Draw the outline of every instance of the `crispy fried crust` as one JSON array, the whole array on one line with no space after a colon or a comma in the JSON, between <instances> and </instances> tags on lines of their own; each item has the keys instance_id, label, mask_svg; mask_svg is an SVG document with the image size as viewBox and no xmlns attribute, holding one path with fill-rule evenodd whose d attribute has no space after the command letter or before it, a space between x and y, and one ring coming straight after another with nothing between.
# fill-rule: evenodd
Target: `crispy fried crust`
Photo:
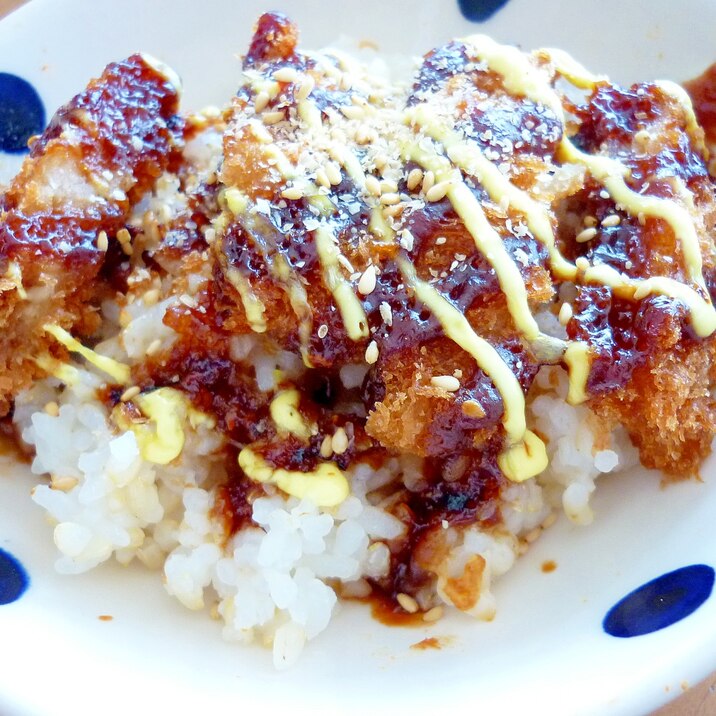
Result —
<instances>
[{"instance_id":1,"label":"crispy fried crust","mask_svg":"<svg viewBox=\"0 0 716 716\"><path fill-rule=\"evenodd\" d=\"M99 275L108 253L114 255L114 236L123 228L132 204L174 160L181 143L181 121L175 116L178 108L178 90L162 70L142 56L136 55L107 67L103 74L57 112L44 134L34 143L30 157L3 197L0 224L0 260L4 274L0 288L0 414L8 412L13 395L41 372L32 359L54 348L42 329L43 324L54 323L82 334L93 333L99 322L95 307L105 285Z\"/></svg>"}]
</instances>

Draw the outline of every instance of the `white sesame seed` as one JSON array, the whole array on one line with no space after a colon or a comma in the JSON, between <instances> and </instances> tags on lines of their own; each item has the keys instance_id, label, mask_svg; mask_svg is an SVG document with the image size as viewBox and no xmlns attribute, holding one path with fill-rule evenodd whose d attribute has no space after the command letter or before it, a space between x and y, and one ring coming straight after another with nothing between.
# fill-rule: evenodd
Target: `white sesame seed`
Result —
<instances>
[{"instance_id":1,"label":"white sesame seed","mask_svg":"<svg viewBox=\"0 0 716 716\"><path fill-rule=\"evenodd\" d=\"M376 288L376 273L375 266L371 264L365 270L361 276L358 285L358 292L364 295L369 295Z\"/></svg>"},{"instance_id":2,"label":"white sesame seed","mask_svg":"<svg viewBox=\"0 0 716 716\"><path fill-rule=\"evenodd\" d=\"M295 96L298 101L302 101L308 98L315 86L315 82L314 78L310 75L305 75L302 79L299 85Z\"/></svg>"},{"instance_id":3,"label":"white sesame seed","mask_svg":"<svg viewBox=\"0 0 716 716\"><path fill-rule=\"evenodd\" d=\"M294 82L298 77L298 73L295 68L287 67L283 67L273 73L273 78L280 82Z\"/></svg>"},{"instance_id":4,"label":"white sesame seed","mask_svg":"<svg viewBox=\"0 0 716 716\"><path fill-rule=\"evenodd\" d=\"M302 188L294 185L295 186L288 187L281 192L281 196L286 199L293 200L299 200L304 196L304 192Z\"/></svg>"},{"instance_id":5,"label":"white sesame seed","mask_svg":"<svg viewBox=\"0 0 716 716\"><path fill-rule=\"evenodd\" d=\"M429 190L425 192L425 199L429 202L436 202L442 200L446 195L452 183L448 181L442 181L432 186Z\"/></svg>"},{"instance_id":6,"label":"white sesame seed","mask_svg":"<svg viewBox=\"0 0 716 716\"><path fill-rule=\"evenodd\" d=\"M458 379L453 376L447 375L443 375L439 376L433 376L431 379L431 386L450 392L455 392L460 389L461 385Z\"/></svg>"},{"instance_id":7,"label":"white sesame seed","mask_svg":"<svg viewBox=\"0 0 716 716\"><path fill-rule=\"evenodd\" d=\"M137 396L141 392L139 386L135 385L125 390L120 397L120 402L126 402Z\"/></svg>"},{"instance_id":8,"label":"white sesame seed","mask_svg":"<svg viewBox=\"0 0 716 716\"><path fill-rule=\"evenodd\" d=\"M329 458L332 454L332 436L326 435L323 439L320 448L320 455L325 459Z\"/></svg>"},{"instance_id":9,"label":"white sesame seed","mask_svg":"<svg viewBox=\"0 0 716 716\"><path fill-rule=\"evenodd\" d=\"M345 429L340 426L335 432L332 438L331 444L333 453L337 455L343 454L348 448L348 438Z\"/></svg>"},{"instance_id":10,"label":"white sesame seed","mask_svg":"<svg viewBox=\"0 0 716 716\"><path fill-rule=\"evenodd\" d=\"M108 239L107 235L105 231L100 231L97 238L97 247L100 251L105 252L108 250Z\"/></svg>"},{"instance_id":11,"label":"white sesame seed","mask_svg":"<svg viewBox=\"0 0 716 716\"><path fill-rule=\"evenodd\" d=\"M414 168L409 172L406 183L408 189L411 191L415 189L420 185L423 180L423 171L419 168Z\"/></svg>"},{"instance_id":12,"label":"white sesame seed","mask_svg":"<svg viewBox=\"0 0 716 716\"><path fill-rule=\"evenodd\" d=\"M346 91L350 90L353 84L352 77L347 73L343 73L340 79L339 88L342 90Z\"/></svg>"},{"instance_id":13,"label":"white sesame seed","mask_svg":"<svg viewBox=\"0 0 716 716\"><path fill-rule=\"evenodd\" d=\"M365 186L368 193L374 196L380 196L381 192L380 183L376 177L372 175L367 175L365 181Z\"/></svg>"},{"instance_id":14,"label":"white sesame seed","mask_svg":"<svg viewBox=\"0 0 716 716\"><path fill-rule=\"evenodd\" d=\"M383 301L379 307L379 311L382 318L384 322L387 326L392 326L392 308L387 302Z\"/></svg>"},{"instance_id":15,"label":"white sesame seed","mask_svg":"<svg viewBox=\"0 0 716 716\"><path fill-rule=\"evenodd\" d=\"M411 614L417 613L419 609L419 606L416 600L411 596L404 593L400 593L396 595L396 600L403 610Z\"/></svg>"},{"instance_id":16,"label":"white sesame seed","mask_svg":"<svg viewBox=\"0 0 716 716\"><path fill-rule=\"evenodd\" d=\"M423 179L421 188L423 193L427 194L428 191L432 188L435 183L435 177L433 172L430 170L425 173Z\"/></svg>"},{"instance_id":17,"label":"white sesame seed","mask_svg":"<svg viewBox=\"0 0 716 716\"><path fill-rule=\"evenodd\" d=\"M381 190L383 193L398 192L398 186L395 181L383 179L380 183Z\"/></svg>"},{"instance_id":18,"label":"white sesame seed","mask_svg":"<svg viewBox=\"0 0 716 716\"><path fill-rule=\"evenodd\" d=\"M44 407L44 412L52 417L57 417L59 414L59 407L56 401L49 401Z\"/></svg>"},{"instance_id":19,"label":"white sesame seed","mask_svg":"<svg viewBox=\"0 0 716 716\"><path fill-rule=\"evenodd\" d=\"M447 242L447 238L442 236L436 238L435 243L437 245L443 245Z\"/></svg>"},{"instance_id":20,"label":"white sesame seed","mask_svg":"<svg viewBox=\"0 0 716 716\"><path fill-rule=\"evenodd\" d=\"M448 520L444 519L441 520L441 525L442 529L447 529L449 528L449 524Z\"/></svg>"},{"instance_id":21,"label":"white sesame seed","mask_svg":"<svg viewBox=\"0 0 716 716\"><path fill-rule=\"evenodd\" d=\"M423 614L423 621L431 623L438 621L442 618L444 611L442 606L437 606L432 608Z\"/></svg>"},{"instance_id":22,"label":"white sesame seed","mask_svg":"<svg viewBox=\"0 0 716 716\"><path fill-rule=\"evenodd\" d=\"M392 192L381 194L380 199L381 204L386 205L394 205L400 202L400 197L398 193Z\"/></svg>"},{"instance_id":23,"label":"white sesame seed","mask_svg":"<svg viewBox=\"0 0 716 716\"><path fill-rule=\"evenodd\" d=\"M142 300L146 307L150 307L155 305L158 301L160 293L158 288L154 288L146 291L142 297Z\"/></svg>"},{"instance_id":24,"label":"white sesame seed","mask_svg":"<svg viewBox=\"0 0 716 716\"><path fill-rule=\"evenodd\" d=\"M322 324L319 328L317 332L318 337L321 339L325 338L328 333L328 327L326 324Z\"/></svg>"},{"instance_id":25,"label":"white sesame seed","mask_svg":"<svg viewBox=\"0 0 716 716\"><path fill-rule=\"evenodd\" d=\"M324 167L319 167L316 172L316 183L320 186L327 188L331 188L331 183Z\"/></svg>"},{"instance_id":26,"label":"white sesame seed","mask_svg":"<svg viewBox=\"0 0 716 716\"><path fill-rule=\"evenodd\" d=\"M184 305L190 308L195 308L197 305L197 301L191 296L187 294L182 294L179 298L179 302Z\"/></svg>"},{"instance_id":27,"label":"white sesame seed","mask_svg":"<svg viewBox=\"0 0 716 716\"><path fill-rule=\"evenodd\" d=\"M135 150L136 151L140 151L143 149L144 145L143 141L140 138L136 136L132 136L131 140L132 146Z\"/></svg>"},{"instance_id":28,"label":"white sesame seed","mask_svg":"<svg viewBox=\"0 0 716 716\"><path fill-rule=\"evenodd\" d=\"M589 261L584 256L576 258L575 264L580 271L587 271L590 267Z\"/></svg>"},{"instance_id":29,"label":"white sesame seed","mask_svg":"<svg viewBox=\"0 0 716 716\"><path fill-rule=\"evenodd\" d=\"M583 224L587 227L592 227L596 226L597 222L597 218L591 215L586 215L583 219Z\"/></svg>"},{"instance_id":30,"label":"white sesame seed","mask_svg":"<svg viewBox=\"0 0 716 716\"><path fill-rule=\"evenodd\" d=\"M543 530L539 527L535 527L535 528L531 530L523 537L524 541L530 544L534 543L540 536Z\"/></svg>"},{"instance_id":31,"label":"white sesame seed","mask_svg":"<svg viewBox=\"0 0 716 716\"><path fill-rule=\"evenodd\" d=\"M611 214L603 219L600 224L604 227L614 227L619 225L621 221L621 217L617 214Z\"/></svg>"},{"instance_id":32,"label":"white sesame seed","mask_svg":"<svg viewBox=\"0 0 716 716\"><path fill-rule=\"evenodd\" d=\"M377 362L379 355L379 350L376 341L371 341L368 346L365 353L365 359L368 364L374 364Z\"/></svg>"},{"instance_id":33,"label":"white sesame seed","mask_svg":"<svg viewBox=\"0 0 716 716\"><path fill-rule=\"evenodd\" d=\"M267 112L262 115L262 120L265 125L271 125L276 124L284 120L284 113L281 111L274 111L270 112Z\"/></svg>"},{"instance_id":34,"label":"white sesame seed","mask_svg":"<svg viewBox=\"0 0 716 716\"><path fill-rule=\"evenodd\" d=\"M575 238L576 243L584 243L589 241L593 239L597 234L597 229L593 228L583 229Z\"/></svg>"},{"instance_id":35,"label":"white sesame seed","mask_svg":"<svg viewBox=\"0 0 716 716\"><path fill-rule=\"evenodd\" d=\"M325 166L325 171L331 185L337 185L341 183L342 179L341 171L339 166L336 162L330 161Z\"/></svg>"},{"instance_id":36,"label":"white sesame seed","mask_svg":"<svg viewBox=\"0 0 716 716\"><path fill-rule=\"evenodd\" d=\"M348 119L356 120L361 119L365 117L365 112L364 108L356 105L345 105L341 107L341 111L344 116Z\"/></svg>"},{"instance_id":37,"label":"white sesame seed","mask_svg":"<svg viewBox=\"0 0 716 716\"><path fill-rule=\"evenodd\" d=\"M51 475L51 489L64 492L68 492L76 486L79 482L77 478L69 476L59 476Z\"/></svg>"},{"instance_id":38,"label":"white sesame seed","mask_svg":"<svg viewBox=\"0 0 716 716\"><path fill-rule=\"evenodd\" d=\"M263 111L269 103L270 99L268 94L264 92L259 92L254 99L254 109L257 114Z\"/></svg>"},{"instance_id":39,"label":"white sesame seed","mask_svg":"<svg viewBox=\"0 0 716 716\"><path fill-rule=\"evenodd\" d=\"M157 338L150 343L145 350L145 354L149 356L153 355L157 353L161 347L161 339Z\"/></svg>"},{"instance_id":40,"label":"white sesame seed","mask_svg":"<svg viewBox=\"0 0 716 716\"><path fill-rule=\"evenodd\" d=\"M568 322L569 322L573 315L573 311L572 306L568 302L564 302L561 307L558 315L558 319L561 325L566 326Z\"/></svg>"}]
</instances>

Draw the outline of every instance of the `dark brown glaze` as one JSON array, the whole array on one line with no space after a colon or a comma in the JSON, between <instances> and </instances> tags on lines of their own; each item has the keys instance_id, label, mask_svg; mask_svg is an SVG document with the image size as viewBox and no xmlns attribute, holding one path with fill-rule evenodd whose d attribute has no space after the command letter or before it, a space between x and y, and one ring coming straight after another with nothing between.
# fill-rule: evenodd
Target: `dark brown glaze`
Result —
<instances>
[{"instance_id":1,"label":"dark brown glaze","mask_svg":"<svg viewBox=\"0 0 716 716\"><path fill-rule=\"evenodd\" d=\"M45 133L33 144L31 154L0 202L0 269L4 275L12 261L31 300L25 301L14 282L3 279L0 289L0 414L8 411L13 394L40 373L32 358L47 352L58 352L58 345L43 332L42 325L51 322L81 334L90 334L100 325L96 306L111 282L107 271L100 273L107 255L111 258L110 266L119 268L121 263L112 248L106 255L97 241L102 231L110 247L118 230L123 228L134 200L178 160L183 122L177 118L178 94L165 76L136 54L124 61L110 65L101 76L56 113Z\"/></svg>"},{"instance_id":2,"label":"dark brown glaze","mask_svg":"<svg viewBox=\"0 0 716 716\"><path fill-rule=\"evenodd\" d=\"M697 77L684 83L684 87L691 97L697 118L705 133L707 140L712 143L716 141L716 64L713 64Z\"/></svg>"}]
</instances>

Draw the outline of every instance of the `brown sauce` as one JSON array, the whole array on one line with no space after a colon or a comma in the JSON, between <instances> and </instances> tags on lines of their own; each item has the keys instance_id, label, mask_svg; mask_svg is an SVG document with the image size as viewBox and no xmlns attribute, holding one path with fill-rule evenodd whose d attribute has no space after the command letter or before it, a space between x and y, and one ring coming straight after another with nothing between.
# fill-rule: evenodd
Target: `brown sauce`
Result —
<instances>
[{"instance_id":1,"label":"brown sauce","mask_svg":"<svg viewBox=\"0 0 716 716\"><path fill-rule=\"evenodd\" d=\"M690 96L692 100L697 118L704 130L707 140L712 143L716 142L716 63L707 68L700 76L684 83L684 87Z\"/></svg>"}]
</instances>

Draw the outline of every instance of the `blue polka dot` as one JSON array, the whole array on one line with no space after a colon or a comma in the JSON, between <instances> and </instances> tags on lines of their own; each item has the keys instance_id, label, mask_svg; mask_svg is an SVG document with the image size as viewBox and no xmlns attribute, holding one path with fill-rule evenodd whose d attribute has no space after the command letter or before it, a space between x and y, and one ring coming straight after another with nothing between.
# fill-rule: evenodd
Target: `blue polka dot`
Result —
<instances>
[{"instance_id":1,"label":"blue polka dot","mask_svg":"<svg viewBox=\"0 0 716 716\"><path fill-rule=\"evenodd\" d=\"M689 616L708 599L713 590L715 574L713 568L705 565L691 565L663 575L641 586L626 596L610 609L603 622L603 627L607 634L615 637L626 638L648 634L665 628Z\"/></svg>"},{"instance_id":2,"label":"blue polka dot","mask_svg":"<svg viewBox=\"0 0 716 716\"><path fill-rule=\"evenodd\" d=\"M484 22L494 15L500 9L507 4L508 0L458 0L458 4L461 12L465 18L473 22Z\"/></svg>"},{"instance_id":3,"label":"blue polka dot","mask_svg":"<svg viewBox=\"0 0 716 716\"><path fill-rule=\"evenodd\" d=\"M0 73L0 151L11 153L20 153L26 151L29 138L42 132L45 126L45 111L42 101L33 86L25 80L12 74Z\"/></svg>"},{"instance_id":4,"label":"blue polka dot","mask_svg":"<svg viewBox=\"0 0 716 716\"><path fill-rule=\"evenodd\" d=\"M29 586L29 578L25 570L19 561L13 556L0 548L0 605L9 604L19 599Z\"/></svg>"}]
</instances>

